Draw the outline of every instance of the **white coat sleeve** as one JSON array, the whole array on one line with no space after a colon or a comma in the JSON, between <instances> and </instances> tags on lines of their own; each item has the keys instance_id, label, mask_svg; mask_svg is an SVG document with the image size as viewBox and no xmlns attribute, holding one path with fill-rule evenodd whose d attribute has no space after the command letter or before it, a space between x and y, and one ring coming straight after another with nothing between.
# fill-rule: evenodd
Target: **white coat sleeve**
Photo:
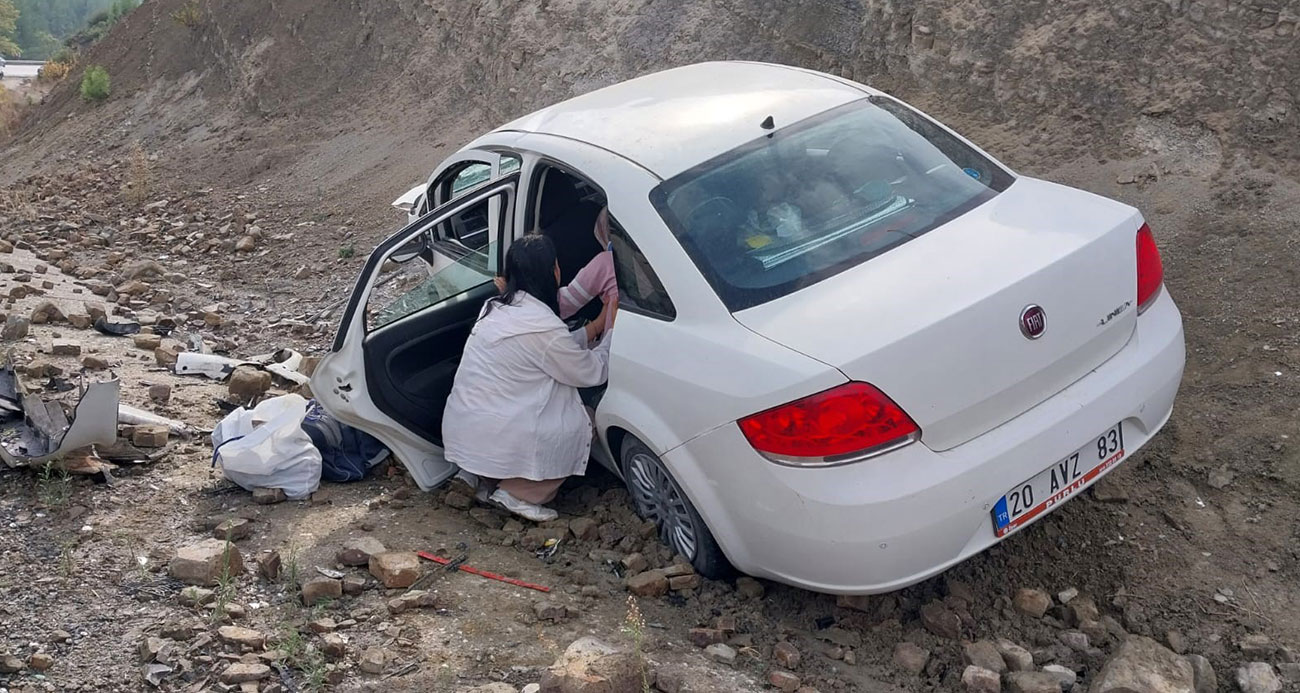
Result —
<instances>
[{"instance_id":1,"label":"white coat sleeve","mask_svg":"<svg viewBox=\"0 0 1300 693\"><path fill-rule=\"evenodd\" d=\"M574 387L592 387L605 383L608 376L609 349L612 335L612 331L604 336L596 345L589 349L579 345L571 335L557 336L549 341L542 362L542 370L560 383Z\"/></svg>"}]
</instances>

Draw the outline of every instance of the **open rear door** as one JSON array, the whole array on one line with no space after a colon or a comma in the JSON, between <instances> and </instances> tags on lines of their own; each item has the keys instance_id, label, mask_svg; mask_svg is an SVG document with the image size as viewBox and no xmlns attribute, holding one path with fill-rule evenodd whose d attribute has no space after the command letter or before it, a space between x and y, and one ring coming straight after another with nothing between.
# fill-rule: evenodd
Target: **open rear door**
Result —
<instances>
[{"instance_id":1,"label":"open rear door","mask_svg":"<svg viewBox=\"0 0 1300 693\"><path fill-rule=\"evenodd\" d=\"M468 334L484 302L497 292L492 281L503 259L503 239L508 239L519 174L515 173L455 199L424 215L379 245L367 260L348 303L330 353L319 364L311 380L312 392L332 417L376 436L402 461L422 490L438 486L456 471L443 457L441 427L443 412Z\"/></svg>"}]
</instances>

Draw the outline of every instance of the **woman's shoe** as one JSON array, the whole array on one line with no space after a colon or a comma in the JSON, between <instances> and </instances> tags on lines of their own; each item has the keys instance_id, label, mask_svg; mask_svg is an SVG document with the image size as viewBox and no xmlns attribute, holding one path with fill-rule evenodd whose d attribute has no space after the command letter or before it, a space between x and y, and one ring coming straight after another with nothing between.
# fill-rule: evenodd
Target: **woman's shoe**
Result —
<instances>
[{"instance_id":1,"label":"woman's shoe","mask_svg":"<svg viewBox=\"0 0 1300 693\"><path fill-rule=\"evenodd\" d=\"M559 514L555 511L545 507L527 502L516 498L503 489L498 488L490 497L491 501L495 502L511 512L534 522L544 522L556 519Z\"/></svg>"}]
</instances>

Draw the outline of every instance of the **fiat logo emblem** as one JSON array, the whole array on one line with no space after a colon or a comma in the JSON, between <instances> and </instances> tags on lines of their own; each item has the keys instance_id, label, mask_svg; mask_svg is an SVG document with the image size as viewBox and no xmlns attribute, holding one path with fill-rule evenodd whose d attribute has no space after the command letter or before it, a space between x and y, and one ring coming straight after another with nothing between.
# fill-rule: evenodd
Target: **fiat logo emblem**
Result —
<instances>
[{"instance_id":1,"label":"fiat logo emblem","mask_svg":"<svg viewBox=\"0 0 1300 693\"><path fill-rule=\"evenodd\" d=\"M1032 340L1037 339L1045 333L1046 327L1046 315L1043 308L1035 304L1031 304L1022 310L1019 321L1022 334L1027 338Z\"/></svg>"}]
</instances>

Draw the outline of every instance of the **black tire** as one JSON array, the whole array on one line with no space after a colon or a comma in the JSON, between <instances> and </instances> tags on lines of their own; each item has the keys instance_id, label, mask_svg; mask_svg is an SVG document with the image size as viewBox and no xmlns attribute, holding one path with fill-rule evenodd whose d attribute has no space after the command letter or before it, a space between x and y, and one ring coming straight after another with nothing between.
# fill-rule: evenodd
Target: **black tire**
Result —
<instances>
[{"instance_id":1,"label":"black tire","mask_svg":"<svg viewBox=\"0 0 1300 693\"><path fill-rule=\"evenodd\" d=\"M655 522L660 540L671 549L690 561L698 574L709 579L724 579L733 575L735 571L697 510L659 458L642 442L629 434L621 445L620 464L636 512L644 519Z\"/></svg>"}]
</instances>

